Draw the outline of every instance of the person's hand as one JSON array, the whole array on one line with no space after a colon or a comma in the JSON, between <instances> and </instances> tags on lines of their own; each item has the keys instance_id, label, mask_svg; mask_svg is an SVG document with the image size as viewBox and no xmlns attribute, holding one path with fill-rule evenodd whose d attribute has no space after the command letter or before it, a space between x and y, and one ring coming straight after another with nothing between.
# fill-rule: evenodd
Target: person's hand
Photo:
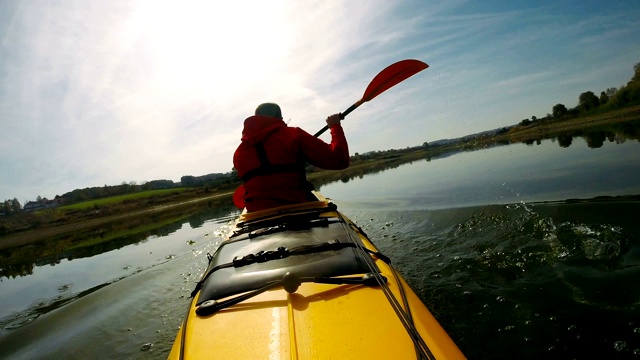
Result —
<instances>
[{"instance_id":1,"label":"person's hand","mask_svg":"<svg viewBox=\"0 0 640 360\"><path fill-rule=\"evenodd\" d=\"M327 116L326 122L329 127L331 127L334 125L340 125L341 119L341 118L340 114L335 114L328 117Z\"/></svg>"}]
</instances>

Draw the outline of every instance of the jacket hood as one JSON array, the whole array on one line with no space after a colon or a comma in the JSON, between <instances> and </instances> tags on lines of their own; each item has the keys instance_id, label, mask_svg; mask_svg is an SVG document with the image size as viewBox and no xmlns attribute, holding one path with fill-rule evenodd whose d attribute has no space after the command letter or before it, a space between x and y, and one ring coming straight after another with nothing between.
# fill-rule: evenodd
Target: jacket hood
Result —
<instances>
[{"instance_id":1,"label":"jacket hood","mask_svg":"<svg viewBox=\"0 0 640 360\"><path fill-rule=\"evenodd\" d=\"M286 125L282 119L258 115L247 118L244 122L244 126L241 141L250 145L254 145L263 141L267 137L278 129L286 127Z\"/></svg>"}]
</instances>

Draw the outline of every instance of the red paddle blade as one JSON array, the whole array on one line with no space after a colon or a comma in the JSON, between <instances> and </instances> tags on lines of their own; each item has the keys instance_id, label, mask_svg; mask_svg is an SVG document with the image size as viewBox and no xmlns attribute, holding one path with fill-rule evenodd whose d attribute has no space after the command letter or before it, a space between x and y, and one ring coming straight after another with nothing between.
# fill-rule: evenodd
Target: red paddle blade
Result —
<instances>
[{"instance_id":1,"label":"red paddle blade","mask_svg":"<svg viewBox=\"0 0 640 360\"><path fill-rule=\"evenodd\" d=\"M418 60L411 59L407 59L395 63L382 70L370 83L365 91L361 101L366 102L374 98L385 91L428 67L428 64Z\"/></svg>"},{"instance_id":2,"label":"red paddle blade","mask_svg":"<svg viewBox=\"0 0 640 360\"><path fill-rule=\"evenodd\" d=\"M243 185L240 185L235 191L233 195L233 201L235 206L239 209L243 209L245 206L244 198L245 190Z\"/></svg>"}]
</instances>

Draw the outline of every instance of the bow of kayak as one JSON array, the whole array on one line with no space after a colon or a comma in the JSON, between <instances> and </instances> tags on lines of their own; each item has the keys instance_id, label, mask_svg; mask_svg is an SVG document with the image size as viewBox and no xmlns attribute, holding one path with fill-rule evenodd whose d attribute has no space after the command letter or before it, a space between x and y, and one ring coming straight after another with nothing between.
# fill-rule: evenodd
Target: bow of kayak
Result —
<instances>
[{"instance_id":1,"label":"bow of kayak","mask_svg":"<svg viewBox=\"0 0 640 360\"><path fill-rule=\"evenodd\" d=\"M353 358L386 359L463 359L463 355L445 331L400 275L393 269L388 258L380 253L364 232L342 214L325 198L317 193L318 201L250 213L243 213L225 241L210 258L210 264L193 294L193 299L170 354L169 359L221 358L226 359L347 359Z\"/></svg>"}]
</instances>

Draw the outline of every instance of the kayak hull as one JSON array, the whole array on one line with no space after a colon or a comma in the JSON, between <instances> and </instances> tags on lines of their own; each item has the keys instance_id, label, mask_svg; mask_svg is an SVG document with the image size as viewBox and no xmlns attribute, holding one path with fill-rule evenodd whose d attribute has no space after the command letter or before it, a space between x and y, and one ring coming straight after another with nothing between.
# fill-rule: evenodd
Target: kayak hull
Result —
<instances>
[{"instance_id":1,"label":"kayak hull","mask_svg":"<svg viewBox=\"0 0 640 360\"><path fill-rule=\"evenodd\" d=\"M383 291L380 285L362 284L334 284L303 282L293 291L288 292L279 284L236 304L222 308L211 314L202 314L202 307L207 304L202 289L196 293L169 355L169 359L352 359L415 359L421 356L417 349L416 334L426 346L427 358L444 359L463 359L463 355L445 331L400 275L388 264L375 246L358 227L340 213L321 194L316 194L319 200L301 205L278 208L266 212L244 213L238 220L227 241L237 241L233 237L249 224L254 224L253 234L265 230L259 226L261 222L273 225L279 218L297 216L308 218L308 212L314 212L319 219L340 224L350 237L357 237L358 243L368 250L367 255L386 281L383 285L388 292ZM325 226L308 230L284 230L298 237L308 233L315 239L322 236ZM257 236L246 240L251 247L267 238ZM237 295L218 294L219 299L212 301L224 301ZM398 300L401 310L394 309L388 296ZM364 274L348 274L337 278L359 276ZM322 264L323 259L304 260ZM269 261L273 267L283 260ZM276 271L270 268L259 273ZM244 266L249 270L254 264ZM351 249L345 251L363 251Z\"/></svg>"}]
</instances>

